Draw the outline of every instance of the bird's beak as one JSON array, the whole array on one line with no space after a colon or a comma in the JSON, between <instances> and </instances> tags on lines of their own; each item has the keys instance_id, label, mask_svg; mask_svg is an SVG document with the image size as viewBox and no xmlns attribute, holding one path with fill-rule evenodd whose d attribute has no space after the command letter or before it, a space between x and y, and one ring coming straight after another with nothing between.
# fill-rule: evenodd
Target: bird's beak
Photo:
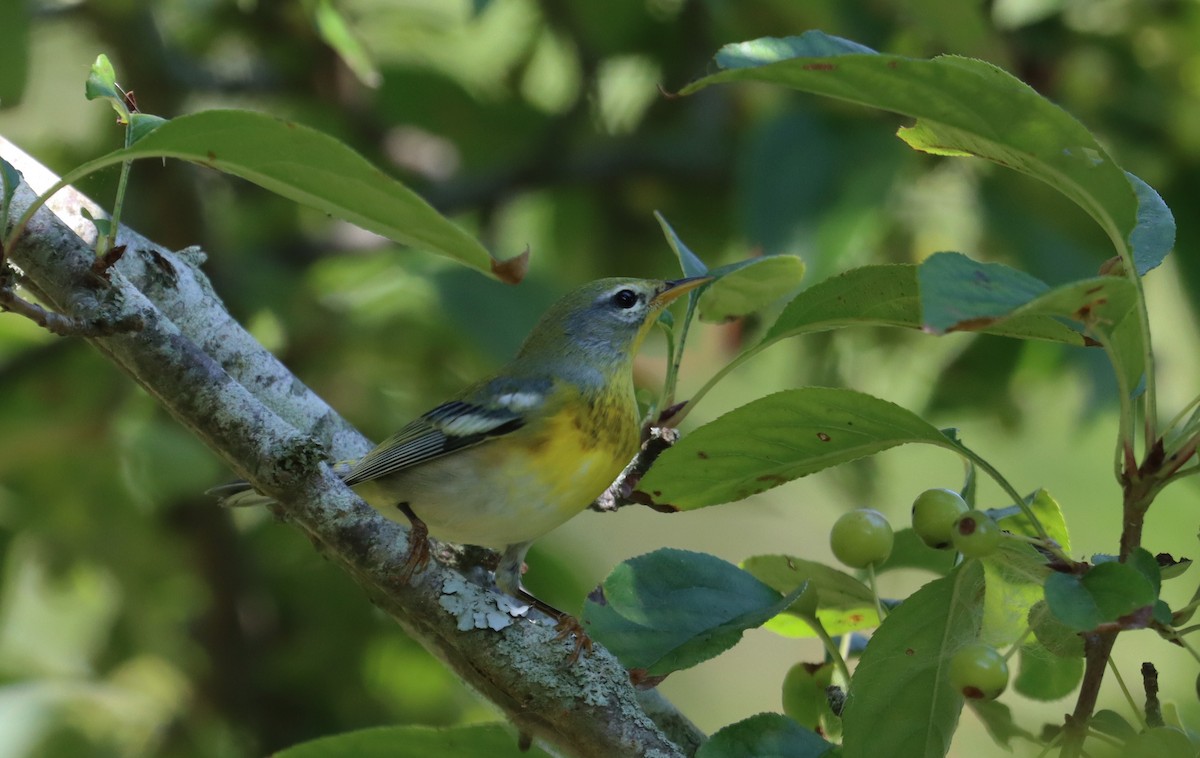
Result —
<instances>
[{"instance_id":1,"label":"bird's beak","mask_svg":"<svg viewBox=\"0 0 1200 758\"><path fill-rule=\"evenodd\" d=\"M714 277L706 276L699 276L663 282L662 286L653 298L653 306L663 307L682 295L714 280Z\"/></svg>"}]
</instances>

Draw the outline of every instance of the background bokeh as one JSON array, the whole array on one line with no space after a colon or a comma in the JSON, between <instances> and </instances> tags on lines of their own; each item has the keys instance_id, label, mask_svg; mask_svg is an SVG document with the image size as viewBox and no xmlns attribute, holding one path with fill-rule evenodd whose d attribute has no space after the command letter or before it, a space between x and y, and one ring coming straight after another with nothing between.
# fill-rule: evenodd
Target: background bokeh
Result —
<instances>
[{"instance_id":1,"label":"background bokeh","mask_svg":"<svg viewBox=\"0 0 1200 758\"><path fill-rule=\"evenodd\" d=\"M177 162L135 164L123 220L166 246L203 245L217 292L258 337L367 435L378 439L510 356L544 305L574 285L602 275L672 276L678 269L651 213L657 209L710 266L758 254L795 253L808 262L808 283L867 262L913 262L942 249L1019 266L1052 283L1093 273L1112 251L1087 215L1043 185L982 162L917 155L893 137L901 118L772 87L718 87L684 99L665 95L710 70L710 56L724 43L818 28L888 52L918 56L954 53L985 58L1017 74L1090 127L1121 164L1160 190L1179 222L1177 252L1146 279L1166 419L1199 391L1200 2L1193 0L808 0L473 0L342 0L335 3L368 56L353 70L321 37L322 0L41 0L29 3L28 50L22 49L12 0L4 0L3 94L25 60L24 94L0 111L0 132L59 172L120 144L110 107L83 99L83 82L97 53L106 53L144 111L169 117L210 107L253 107L329 131L408 183L503 257L531 249L531 276L514 289L419 251L405 250L228 176ZM496 718L294 531L257 512L224 513L201 493L230 472L83 341L53 338L17 316L0 316L0 756L254 756L318 735L388 723L454 724ZM1110 473L1116 426L1114 387L1099 353L961 334L939 339L893 329L813 335L774 347L728 377L689 420L694 425L772 390L805 384L844 386L879 395L952 427L1026 492L1044 485L1064 504L1078 556L1116 551L1120 492ZM962 467L946 452L903 448L732 504L674 517L628 508L616 515L584 514L537 544L527 582L559 607L574 609L617 562L664 545L706 551L730 560L779 551L830 562L827 529L844 509L870 504L904 525L912 498L927 486L958 486ZM706 731L778 705L779 682L792 662L820 657L818 646L757 631L721 658L668 678L661 689ZM1116 661L1135 688L1142 659L1158 663L1165 692L1192 724L1200 723L1193 660L1146 632L1122 636ZM1163 495L1148 519L1147 548L1195 556L1200 498L1195 477ZM762 328L758 320L694 330L680 390L685 397ZM1043 705L1008 697L1027 729L1061 719L1072 699ZM955 754L999 754L969 714ZM663 346L651 340L637 367L645 387L661 380ZM116 170L96 175L81 188L107 206L116 187ZM1192 574L1166 585L1168 603L1185 604L1197 582ZM924 577L887 575L883 592L902 596ZM1002 505L998 491L983 489L984 505ZM1127 710L1110 685L1106 704Z\"/></svg>"}]
</instances>

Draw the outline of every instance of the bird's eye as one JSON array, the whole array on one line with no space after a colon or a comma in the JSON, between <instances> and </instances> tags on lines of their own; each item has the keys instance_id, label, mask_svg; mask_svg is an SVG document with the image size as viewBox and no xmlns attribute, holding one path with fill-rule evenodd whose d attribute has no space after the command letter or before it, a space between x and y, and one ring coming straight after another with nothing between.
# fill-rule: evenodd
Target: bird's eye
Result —
<instances>
[{"instance_id":1,"label":"bird's eye","mask_svg":"<svg viewBox=\"0 0 1200 758\"><path fill-rule=\"evenodd\" d=\"M633 290L627 289L621 289L613 295L612 301L618 308L627 309L634 307L638 303L639 299L637 295Z\"/></svg>"}]
</instances>

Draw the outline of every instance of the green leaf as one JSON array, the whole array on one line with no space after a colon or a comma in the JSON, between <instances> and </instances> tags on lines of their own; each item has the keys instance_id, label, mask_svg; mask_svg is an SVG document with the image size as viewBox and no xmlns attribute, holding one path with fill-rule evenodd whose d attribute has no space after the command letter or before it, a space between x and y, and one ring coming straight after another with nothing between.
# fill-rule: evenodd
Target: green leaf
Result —
<instances>
[{"instance_id":1,"label":"green leaf","mask_svg":"<svg viewBox=\"0 0 1200 758\"><path fill-rule=\"evenodd\" d=\"M7 211L16 190L23 178L22 173L4 159L0 158L0 206L6 212L0 216L0 232L7 226L8 218Z\"/></svg>"},{"instance_id":2,"label":"green leaf","mask_svg":"<svg viewBox=\"0 0 1200 758\"><path fill-rule=\"evenodd\" d=\"M425 758L432 755L441 758L474 758L485 755L491 758L548 758L548 754L535 745L525 752L519 748L517 736L502 724L478 724L452 728L435 728L420 726L393 726L370 728L316 739L273 753L273 758Z\"/></svg>"},{"instance_id":3,"label":"green leaf","mask_svg":"<svg viewBox=\"0 0 1200 758\"><path fill-rule=\"evenodd\" d=\"M763 342L771 342L797 334L828 330L853 324L894 326L920 328L919 305L915 266L880 264L852 269L813 285L797 295L786 307L764 336Z\"/></svg>"},{"instance_id":4,"label":"green leaf","mask_svg":"<svg viewBox=\"0 0 1200 758\"><path fill-rule=\"evenodd\" d=\"M119 123L123 124L127 123L129 116L129 111L123 95L116 84L115 71L106 55L100 54L92 65L89 76L85 83L85 97L89 100L104 99L108 100L117 114Z\"/></svg>"},{"instance_id":5,"label":"green leaf","mask_svg":"<svg viewBox=\"0 0 1200 758\"><path fill-rule=\"evenodd\" d=\"M940 550L929 547L916 534L910 526L895 532L892 552L884 563L876 567L876 572L881 573L895 569L914 568L929 571L940 576L946 575L954 567L955 553L952 549Z\"/></svg>"},{"instance_id":6,"label":"green leaf","mask_svg":"<svg viewBox=\"0 0 1200 758\"><path fill-rule=\"evenodd\" d=\"M998 550L982 560L985 573L985 596L981 640L995 648L1014 643L1027 629L1029 611L1043 596L1043 584L1049 571L1042 556L1031 545L1005 539Z\"/></svg>"},{"instance_id":7,"label":"green leaf","mask_svg":"<svg viewBox=\"0 0 1200 758\"><path fill-rule=\"evenodd\" d=\"M496 262L476 239L444 217L410 189L387 175L338 140L308 127L251 111L213 110L177 117L159 126L130 147L121 149L84 164L62 178L67 184L98 169L132 159L170 157L190 161L240 177L290 199L334 215L401 243L442 254L509 282L519 281L523 273L523 256Z\"/></svg>"},{"instance_id":8,"label":"green leaf","mask_svg":"<svg viewBox=\"0 0 1200 758\"><path fill-rule=\"evenodd\" d=\"M699 297L698 316L701 321L712 323L721 323L759 311L797 288L805 273L805 265L799 257L787 255L773 255L745 260L711 270L709 274L717 278L713 283L707 286Z\"/></svg>"},{"instance_id":9,"label":"green leaf","mask_svg":"<svg viewBox=\"0 0 1200 758\"><path fill-rule=\"evenodd\" d=\"M23 96L28 78L29 56L29 27L31 5L27 2L9 0L0 4L0 108L9 108L18 104Z\"/></svg>"},{"instance_id":10,"label":"green leaf","mask_svg":"<svg viewBox=\"0 0 1200 758\"><path fill-rule=\"evenodd\" d=\"M782 38L761 38L753 41L724 45L713 58L720 68L728 70L759 67L765 64L805 56L834 56L852 54L877 54L874 50L860 43L815 31L810 31L798 36ZM689 94L707 84L711 76L688 86L680 94Z\"/></svg>"},{"instance_id":11,"label":"green leaf","mask_svg":"<svg viewBox=\"0 0 1200 758\"><path fill-rule=\"evenodd\" d=\"M1082 577L1061 573L1052 573L1045 582L1045 597L1047 605L1054 616L1068 626L1080 631L1090 631L1104 623L1110 623L1139 609L1153 604L1157 598L1152 584L1143 574L1128 564L1109 562L1094 566Z\"/></svg>"},{"instance_id":12,"label":"green leaf","mask_svg":"<svg viewBox=\"0 0 1200 758\"><path fill-rule=\"evenodd\" d=\"M1051 539L1058 543L1064 553L1070 554L1070 540L1065 519L1060 506L1054 498L1044 489L1040 489L1026 498L1026 502ZM1023 511L1018 511L997 521L1001 528L1014 534L1035 537L1040 536Z\"/></svg>"},{"instance_id":13,"label":"green leaf","mask_svg":"<svg viewBox=\"0 0 1200 758\"><path fill-rule=\"evenodd\" d=\"M657 320L657 324L665 330L669 336L671 335L675 326L675 318L670 310L665 309L661 311Z\"/></svg>"},{"instance_id":14,"label":"green leaf","mask_svg":"<svg viewBox=\"0 0 1200 758\"><path fill-rule=\"evenodd\" d=\"M1162 575L1157 559L1145 548L1138 547L1133 550L1126 562L1144 576L1152 586L1155 597L1159 594L1161 587Z\"/></svg>"},{"instance_id":15,"label":"green leaf","mask_svg":"<svg viewBox=\"0 0 1200 758\"><path fill-rule=\"evenodd\" d=\"M977 699L967 701L968 706L984 725L989 734L996 743L1011 750L1010 742L1015 737L1020 737L1031 742L1039 742L1037 736L1017 725L1014 720L1009 706L997 700L981 700Z\"/></svg>"},{"instance_id":16,"label":"green leaf","mask_svg":"<svg viewBox=\"0 0 1200 758\"><path fill-rule=\"evenodd\" d=\"M714 59L722 70L686 86L681 94L690 94L713 84L736 81L762 81L898 113L917 119L916 124L900 129L899 136L914 149L941 155L981 157L1046 182L1076 203L1098 223L1130 266L1134 264L1134 247L1146 248L1145 260L1152 260L1161 246L1164 207L1139 196L1135 186L1088 130L1069 114L1008 73L983 61L949 55L927 60L877 53L863 46L811 30L799 36L782 39L766 38L725 46Z\"/></svg>"},{"instance_id":17,"label":"green leaf","mask_svg":"<svg viewBox=\"0 0 1200 758\"><path fill-rule=\"evenodd\" d=\"M786 307L761 340L765 344L795 335L853 325L894 326L922 330L921 303L918 285L918 266L906 264L882 264L856 268L813 285L799 294ZM1082 336L1052 318L1038 316L1029 318L1013 319L981 329L986 333L1020 338L1049 340L1079 345L1085 344Z\"/></svg>"},{"instance_id":18,"label":"green leaf","mask_svg":"<svg viewBox=\"0 0 1200 758\"><path fill-rule=\"evenodd\" d=\"M675 253L680 263L681 269L685 277L702 276L708 274L708 268L682 241L661 213L655 210L654 215L661 227L669 245Z\"/></svg>"},{"instance_id":19,"label":"green leaf","mask_svg":"<svg viewBox=\"0 0 1200 758\"><path fill-rule=\"evenodd\" d=\"M369 87L377 87L383 80L371 57L345 19L338 11L330 0L317 0L314 15L315 24L319 35L338 55L360 82Z\"/></svg>"},{"instance_id":20,"label":"green leaf","mask_svg":"<svg viewBox=\"0 0 1200 758\"><path fill-rule=\"evenodd\" d=\"M1124 746L1122 754L1128 756L1153 756L1172 757L1195 756L1197 752L1197 745L1192 742L1183 730L1172 726L1158 726L1150 729L1135 736Z\"/></svg>"},{"instance_id":21,"label":"green leaf","mask_svg":"<svg viewBox=\"0 0 1200 758\"><path fill-rule=\"evenodd\" d=\"M1126 176L1135 191L1138 201L1137 224L1129 238L1137 273L1142 276L1159 265L1174 246L1176 227L1172 213L1159 194L1149 185L1132 173L1126 172Z\"/></svg>"},{"instance_id":22,"label":"green leaf","mask_svg":"<svg viewBox=\"0 0 1200 758\"><path fill-rule=\"evenodd\" d=\"M964 699L948 683L949 660L955 650L976 638L982 611L984 576L978 561L968 561L947 576L928 583L893 610L871 638L854 673L843 715L844 729L843 751L846 758L871 758L879 756L943 756L948 751Z\"/></svg>"},{"instance_id":23,"label":"green leaf","mask_svg":"<svg viewBox=\"0 0 1200 758\"><path fill-rule=\"evenodd\" d=\"M106 55L99 54L90 69L89 76L85 83L85 97L89 100L108 98L114 98L121 99L121 95L117 89L115 78L115 70Z\"/></svg>"},{"instance_id":24,"label":"green leaf","mask_svg":"<svg viewBox=\"0 0 1200 758\"><path fill-rule=\"evenodd\" d=\"M720 654L738 642L745 630L759 626L791 604L800 592L785 597L746 572L711 555L672 549L663 549L622 562L585 603L581 619L589 635L610 650L628 668L643 669L653 677L689 667Z\"/></svg>"},{"instance_id":25,"label":"green leaf","mask_svg":"<svg viewBox=\"0 0 1200 758\"><path fill-rule=\"evenodd\" d=\"M1019 672L1014 683L1016 691L1034 700L1049 701L1060 699L1072 693L1082 680L1084 662L1082 658L1056 656L1040 644L1025 644L1019 650Z\"/></svg>"},{"instance_id":26,"label":"green leaf","mask_svg":"<svg viewBox=\"0 0 1200 758\"><path fill-rule=\"evenodd\" d=\"M1008 319L1034 317L1062 318L1081 323L1091 335L1103 345L1116 372L1122 391L1132 397L1143 375L1144 350L1136 313L1137 287L1127 279L1105 276L1072 282L1037 294L1035 285L1018 286L1014 272L992 264L980 264L956 253L941 253L930 257L921 266L922 300L927 328L936 332L989 330ZM928 292L923 288L926 280L941 281L945 278L958 281L962 286L936 285ZM993 281L1001 282L996 287L1004 292L1001 298L987 298L976 293L987 291ZM1018 302L1022 291L1029 298L1025 303ZM1000 299L1010 308L1001 313ZM974 286L966 284L972 279L978 280Z\"/></svg>"},{"instance_id":27,"label":"green leaf","mask_svg":"<svg viewBox=\"0 0 1200 758\"><path fill-rule=\"evenodd\" d=\"M1080 658L1084 655L1084 644L1079 632L1061 621L1051 613L1045 601L1043 600L1034 604L1029 613L1029 624L1036 638L1041 645L1052 653L1061 657Z\"/></svg>"},{"instance_id":28,"label":"green leaf","mask_svg":"<svg viewBox=\"0 0 1200 758\"><path fill-rule=\"evenodd\" d=\"M1190 567L1193 563L1193 560L1185 557L1181 557L1177 559L1167 555L1168 564L1160 566L1160 573L1162 581L1176 578L1183 575Z\"/></svg>"},{"instance_id":29,"label":"green leaf","mask_svg":"<svg viewBox=\"0 0 1200 758\"><path fill-rule=\"evenodd\" d=\"M1070 319L1095 328L1100 335L1108 334L1111 329L1095 322L1124 316L1134 304L1133 285L1125 279L1114 277L1098 277L1074 282L1052 289L1032 277L999 264L979 263L958 253L937 253L926 259L920 266L920 276L924 327L939 333L950 331L976 331L1015 316L1032 315Z\"/></svg>"},{"instance_id":30,"label":"green leaf","mask_svg":"<svg viewBox=\"0 0 1200 758\"><path fill-rule=\"evenodd\" d=\"M1138 732L1121 714L1109 709L1101 709L1095 713L1089 721L1089 727L1123 741L1127 741L1135 737Z\"/></svg>"},{"instance_id":31,"label":"green leaf","mask_svg":"<svg viewBox=\"0 0 1200 758\"><path fill-rule=\"evenodd\" d=\"M158 128L168 120L155 115L140 113L130 113L131 144L137 142Z\"/></svg>"},{"instance_id":32,"label":"green leaf","mask_svg":"<svg viewBox=\"0 0 1200 758\"><path fill-rule=\"evenodd\" d=\"M762 555L745 559L741 568L777 592L791 594L807 582L817 593L817 617L830 635L838 635L876 627L879 621L873 595L867 586L850 575L821 563L785 555ZM806 615L797 603L783 610L780 616L766 623L765 628L787 637L800 638L816 636L811 626L804 619Z\"/></svg>"},{"instance_id":33,"label":"green leaf","mask_svg":"<svg viewBox=\"0 0 1200 758\"><path fill-rule=\"evenodd\" d=\"M779 392L750 402L691 432L663 453L638 485L654 502L687 510L738 500L806 475L906 443L923 442L957 450L941 432L911 412L892 403L848 389L810 387Z\"/></svg>"},{"instance_id":34,"label":"green leaf","mask_svg":"<svg viewBox=\"0 0 1200 758\"><path fill-rule=\"evenodd\" d=\"M835 747L815 733L802 727L782 714L762 713L725 727L716 732L696 753L696 758L744 758L769 756L773 758L816 758L830 753Z\"/></svg>"},{"instance_id":35,"label":"green leaf","mask_svg":"<svg viewBox=\"0 0 1200 758\"><path fill-rule=\"evenodd\" d=\"M858 608L818 610L816 616L827 633L833 636L842 635L857 631L865 631L877 627L879 623L878 614L874 607L862 606ZM763 629L779 636L790 639L814 639L819 638L811 622L802 616L784 612L774 616L762 625Z\"/></svg>"},{"instance_id":36,"label":"green leaf","mask_svg":"<svg viewBox=\"0 0 1200 758\"><path fill-rule=\"evenodd\" d=\"M92 223L96 230L97 234L100 238L106 237L111 231L112 227L112 223L111 219L99 217L95 217L86 207L81 207L80 212L83 217Z\"/></svg>"},{"instance_id":37,"label":"green leaf","mask_svg":"<svg viewBox=\"0 0 1200 758\"><path fill-rule=\"evenodd\" d=\"M1126 396L1133 397L1140 393L1144 378L1145 354L1143 339L1135 306L1131 306L1121 314L1112 309L1104 309L1105 312L1091 315L1093 322L1089 324L1089 328L1103 345L1116 374L1118 385ZM1132 283L1122 279L1120 289L1116 294L1123 297L1136 297Z\"/></svg>"},{"instance_id":38,"label":"green leaf","mask_svg":"<svg viewBox=\"0 0 1200 758\"><path fill-rule=\"evenodd\" d=\"M944 252L931 255L920 265L918 276L922 310L922 320L925 328L936 334L962 329L971 330L974 322L992 323L1047 291L1049 285L1021 271L996 263L978 263L959 253Z\"/></svg>"}]
</instances>

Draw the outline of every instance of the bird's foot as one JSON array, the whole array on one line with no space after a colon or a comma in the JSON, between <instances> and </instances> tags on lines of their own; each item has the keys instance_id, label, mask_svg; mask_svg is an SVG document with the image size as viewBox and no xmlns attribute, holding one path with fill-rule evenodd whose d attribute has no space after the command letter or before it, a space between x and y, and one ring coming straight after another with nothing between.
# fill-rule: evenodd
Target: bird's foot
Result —
<instances>
[{"instance_id":1,"label":"bird's foot","mask_svg":"<svg viewBox=\"0 0 1200 758\"><path fill-rule=\"evenodd\" d=\"M593 647L593 642L587 634L579 620L569 614L563 614L556 623L556 641L565 641L574 637L572 649L567 658L568 665L576 663L582 653L590 655Z\"/></svg>"},{"instance_id":2,"label":"bird's foot","mask_svg":"<svg viewBox=\"0 0 1200 758\"><path fill-rule=\"evenodd\" d=\"M573 647L567 659L568 664L573 664L578 661L581 653L591 654L593 646L593 642L587 634L579 620L572 616L537 598L522 588L518 592L519 597L522 601L527 602L556 620L555 628L557 632L555 641L565 641L574 637Z\"/></svg>"}]
</instances>

